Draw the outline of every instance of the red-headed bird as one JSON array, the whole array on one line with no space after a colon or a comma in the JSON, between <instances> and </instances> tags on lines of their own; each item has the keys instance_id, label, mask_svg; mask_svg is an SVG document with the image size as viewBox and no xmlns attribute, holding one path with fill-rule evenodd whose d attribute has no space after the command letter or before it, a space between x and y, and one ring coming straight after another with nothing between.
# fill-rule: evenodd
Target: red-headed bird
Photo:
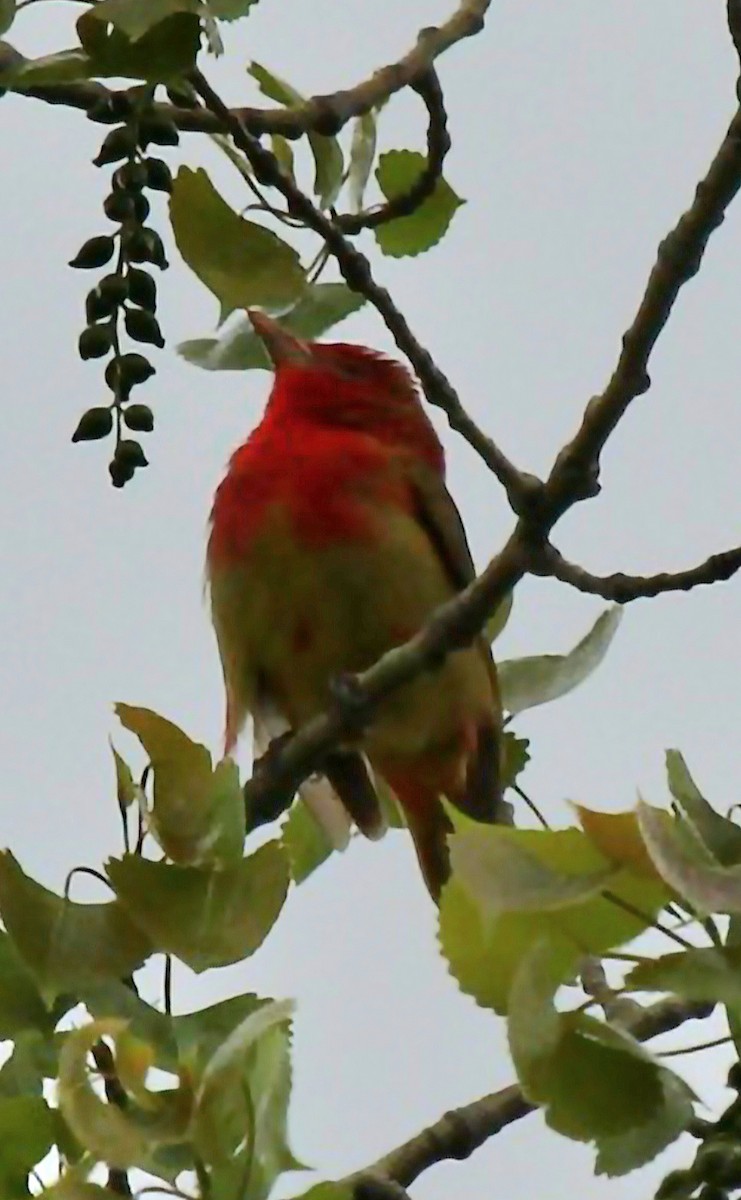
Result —
<instances>
[{"instance_id":1,"label":"red-headed bird","mask_svg":"<svg viewBox=\"0 0 741 1200\"><path fill-rule=\"evenodd\" d=\"M278 727L296 729L331 703L332 682L346 673L363 671L388 650L412 637L439 606L472 581L474 569L460 516L446 488L443 449L421 403L411 376L403 366L363 346L302 342L260 311L248 314L275 367L274 383L262 421L233 455L213 503L207 561L212 612L226 687L225 753L230 753L248 714L254 718L256 743ZM451 826L439 800L442 795L475 819L493 822L499 814L501 708L494 665L483 637L384 700L357 747L344 747L326 761L326 775L350 816L369 837L384 829L372 781L375 772L389 784L402 807L428 888L435 899L449 873L446 836Z\"/></svg>"}]
</instances>

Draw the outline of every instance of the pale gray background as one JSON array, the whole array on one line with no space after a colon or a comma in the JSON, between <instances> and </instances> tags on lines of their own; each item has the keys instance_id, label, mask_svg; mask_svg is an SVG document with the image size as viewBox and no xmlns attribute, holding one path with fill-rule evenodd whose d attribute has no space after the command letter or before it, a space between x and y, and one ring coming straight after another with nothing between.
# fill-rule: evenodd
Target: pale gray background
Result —
<instances>
[{"instance_id":1,"label":"pale gray background","mask_svg":"<svg viewBox=\"0 0 741 1200\"><path fill-rule=\"evenodd\" d=\"M107 736L117 732L110 705L118 698L155 707L218 750L222 719L221 679L201 589L205 515L228 453L258 418L269 382L267 374L205 374L164 353L145 396L156 408L157 432L145 441L153 465L121 494L107 484L105 448L68 443L81 410L106 399L98 364L82 364L74 353L89 276L76 275L64 265L85 238L107 227L100 210L107 177L89 164L104 131L71 112L8 96L2 102L3 421L0 458L4 495L2 616L4 708L0 740L4 779L0 834L30 872L58 889L72 864L96 864L120 847ZM564 2L494 3L484 35L456 48L441 65L454 141L447 176L467 202L440 248L416 261L384 261L367 239L375 268L478 418L520 464L542 472L614 365L622 330L632 317L659 239L686 206L733 112L735 67L720 0L571 0ZM330 1177L368 1162L444 1111L512 1079L501 1022L460 995L435 950L434 916L405 839L396 835L380 846L356 843L292 897L269 944L246 964L199 978L177 970L176 1003L183 1010L244 989L297 998L293 1132L296 1153ZM604 459L604 495L569 516L557 533L561 547L597 571L679 569L738 541L741 210L714 236L701 276L687 288L652 363L653 387L624 420ZM740 581L690 595L639 603L628 611L616 644L598 675L572 697L522 718L516 727L535 741L525 784L555 823L568 821L567 798L610 809L632 806L637 791L663 802L663 748L679 745L707 793L721 806L737 801ZM418 26L445 17L452 1L263 0L248 20L225 30L230 63L215 72L232 102L253 96L242 66L254 56L308 93L350 84L409 45ZM592 1151L559 1139L533 1116L502 1134L467 1164L437 1167L413 1191L425 1200L456 1197L642 1198L683 1152L676 1148L648 1170L616 1182L592 1179ZM604 607L561 586L531 580L518 590L515 614L499 646L500 656L567 649ZM467 446L446 431L451 480L481 565L497 549L511 522L499 489ZM169 343L209 333L217 313L212 296L178 262L163 279L161 313ZM69 5L34 6L18 20L12 37L27 54L64 46ZM384 113L385 145L421 147L424 125L410 97ZM208 162L235 205L244 202L239 179L194 135L181 146L186 160ZM703 1098L718 1101L722 1064L706 1055L679 1061ZM369 308L343 326L339 335L389 349L391 339ZM674 1040L697 1041L696 1026Z\"/></svg>"}]
</instances>

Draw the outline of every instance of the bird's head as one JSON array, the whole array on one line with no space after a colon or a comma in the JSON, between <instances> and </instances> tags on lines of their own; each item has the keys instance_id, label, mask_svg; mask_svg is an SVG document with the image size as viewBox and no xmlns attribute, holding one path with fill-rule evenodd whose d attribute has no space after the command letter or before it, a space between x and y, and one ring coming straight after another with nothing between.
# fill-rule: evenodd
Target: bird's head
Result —
<instances>
[{"instance_id":1,"label":"bird's head","mask_svg":"<svg viewBox=\"0 0 741 1200\"><path fill-rule=\"evenodd\" d=\"M276 320L257 310L248 310L248 317L272 361L275 377L267 412L274 419L303 419L324 425L362 430L386 442L400 443L419 453L438 470L444 471L444 456L439 440L421 404L416 385L409 371L400 363L364 346L341 343L319 343L302 339L285 329Z\"/></svg>"}]
</instances>

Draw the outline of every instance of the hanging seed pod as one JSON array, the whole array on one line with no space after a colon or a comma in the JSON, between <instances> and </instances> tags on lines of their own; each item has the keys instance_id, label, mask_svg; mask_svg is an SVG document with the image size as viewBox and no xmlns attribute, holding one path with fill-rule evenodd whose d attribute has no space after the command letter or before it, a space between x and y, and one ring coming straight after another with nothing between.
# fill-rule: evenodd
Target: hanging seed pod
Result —
<instances>
[{"instance_id":1,"label":"hanging seed pod","mask_svg":"<svg viewBox=\"0 0 741 1200\"><path fill-rule=\"evenodd\" d=\"M113 255L115 247L115 242L113 237L107 235L91 237L82 246L75 257L69 262L69 266L80 269L93 269L107 264Z\"/></svg>"},{"instance_id":2,"label":"hanging seed pod","mask_svg":"<svg viewBox=\"0 0 741 1200\"><path fill-rule=\"evenodd\" d=\"M145 168L147 173L147 185L150 189L169 193L172 191L173 181L171 172L167 164L161 159L154 157L147 157L142 164Z\"/></svg>"},{"instance_id":3,"label":"hanging seed pod","mask_svg":"<svg viewBox=\"0 0 741 1200\"><path fill-rule=\"evenodd\" d=\"M154 419L152 411L147 405L141 404L132 404L125 409L124 414L124 421L127 427L133 431L146 432L151 432L154 427Z\"/></svg>"},{"instance_id":4,"label":"hanging seed pod","mask_svg":"<svg viewBox=\"0 0 741 1200\"><path fill-rule=\"evenodd\" d=\"M98 167L127 158L135 151L137 143L137 133L130 125L125 125L112 130L107 134L97 155L92 161Z\"/></svg>"},{"instance_id":5,"label":"hanging seed pod","mask_svg":"<svg viewBox=\"0 0 741 1200\"><path fill-rule=\"evenodd\" d=\"M150 312L154 312L156 308L156 283L153 277L144 270L131 267L126 278L129 301Z\"/></svg>"},{"instance_id":6,"label":"hanging seed pod","mask_svg":"<svg viewBox=\"0 0 741 1200\"><path fill-rule=\"evenodd\" d=\"M163 348L165 344L158 321L151 313L141 309L127 309L124 316L126 332L133 340L155 345L159 348Z\"/></svg>"},{"instance_id":7,"label":"hanging seed pod","mask_svg":"<svg viewBox=\"0 0 741 1200\"><path fill-rule=\"evenodd\" d=\"M110 325L108 323L99 325L90 325L79 335L78 346L80 357L84 360L105 356L111 349L113 338L113 331Z\"/></svg>"},{"instance_id":8,"label":"hanging seed pod","mask_svg":"<svg viewBox=\"0 0 741 1200\"><path fill-rule=\"evenodd\" d=\"M110 408L104 407L95 407L89 409L82 415L72 436L72 442L99 440L109 435L113 426L113 417Z\"/></svg>"}]
</instances>

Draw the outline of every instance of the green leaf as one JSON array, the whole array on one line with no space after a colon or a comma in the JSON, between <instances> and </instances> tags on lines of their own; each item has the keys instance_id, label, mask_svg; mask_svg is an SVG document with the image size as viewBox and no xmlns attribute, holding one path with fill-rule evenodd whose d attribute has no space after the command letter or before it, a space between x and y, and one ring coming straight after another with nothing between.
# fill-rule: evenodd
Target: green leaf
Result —
<instances>
[{"instance_id":1,"label":"green leaf","mask_svg":"<svg viewBox=\"0 0 741 1200\"><path fill-rule=\"evenodd\" d=\"M722 868L699 860L689 851L687 841L681 837L676 822L667 814L639 801L636 812L642 836L650 856L657 870L667 884L700 913L741 913L741 867Z\"/></svg>"},{"instance_id":2,"label":"green leaf","mask_svg":"<svg viewBox=\"0 0 741 1200\"><path fill-rule=\"evenodd\" d=\"M152 28L174 14L187 13L199 16L203 15L203 7L199 0L99 0L90 13L97 19L115 26L133 42L138 40Z\"/></svg>"},{"instance_id":3,"label":"green leaf","mask_svg":"<svg viewBox=\"0 0 741 1200\"><path fill-rule=\"evenodd\" d=\"M602 1156L599 1169L616 1175L648 1161L681 1133L692 1116L691 1092L678 1078L654 1061L649 1052L627 1033L580 1013L558 1013L553 1003L561 978L563 952L557 938L539 941L522 962L514 980L510 999L508 1027L510 1047L520 1083L528 1099L545 1107L546 1121L553 1129L573 1139L594 1142Z\"/></svg>"},{"instance_id":4,"label":"green leaf","mask_svg":"<svg viewBox=\"0 0 741 1200\"><path fill-rule=\"evenodd\" d=\"M67 1169L55 1183L41 1193L45 1200L111 1200L112 1192L108 1188L91 1182L87 1179L85 1170L75 1167Z\"/></svg>"},{"instance_id":5,"label":"green leaf","mask_svg":"<svg viewBox=\"0 0 741 1200\"><path fill-rule=\"evenodd\" d=\"M544 655L504 661L497 665L504 708L512 715L561 697L580 685L601 663L614 636L622 616L622 610L616 605L602 613L588 634L567 655Z\"/></svg>"},{"instance_id":6,"label":"green leaf","mask_svg":"<svg viewBox=\"0 0 741 1200\"><path fill-rule=\"evenodd\" d=\"M230 330L219 338L202 338L181 343L177 348L179 354L193 364L209 370L241 370L257 368L272 369L263 343L256 335L248 319L242 317ZM366 302L364 297L352 291L343 283L321 283L310 286L296 305L281 316L281 326L302 338L315 339L356 311Z\"/></svg>"},{"instance_id":7,"label":"green leaf","mask_svg":"<svg viewBox=\"0 0 741 1200\"><path fill-rule=\"evenodd\" d=\"M575 805L581 825L590 841L605 858L617 865L626 867L635 874L646 877L657 883L661 878L651 860L640 832L635 811L611 813L602 812Z\"/></svg>"},{"instance_id":8,"label":"green leaf","mask_svg":"<svg viewBox=\"0 0 741 1200\"><path fill-rule=\"evenodd\" d=\"M725 866L741 862L741 829L734 822L718 813L701 794L694 781L680 752L672 749L666 751L666 766L669 789L678 808L685 818L694 828L714 856Z\"/></svg>"},{"instance_id":9,"label":"green leaf","mask_svg":"<svg viewBox=\"0 0 741 1200\"><path fill-rule=\"evenodd\" d=\"M396 257L418 254L436 245L445 234L458 207L464 203L445 180L440 177L433 192L411 215L395 219L375 227L374 232L378 245L384 254ZM425 167L426 159L424 155L408 150L392 150L380 156L375 176L384 197L389 200L409 191Z\"/></svg>"},{"instance_id":10,"label":"green leaf","mask_svg":"<svg viewBox=\"0 0 741 1200\"><path fill-rule=\"evenodd\" d=\"M16 9L16 0L0 0L0 36L4 35L10 28L14 21Z\"/></svg>"},{"instance_id":11,"label":"green leaf","mask_svg":"<svg viewBox=\"0 0 741 1200\"><path fill-rule=\"evenodd\" d=\"M90 1154L111 1166L126 1169L134 1166L160 1173L153 1158L159 1145L178 1144L186 1139L192 1107L192 1094L187 1084L150 1093L140 1089L145 1106L141 1108L130 1100L124 1108L103 1101L91 1084L88 1067L89 1051L102 1038L112 1041L114 1058L117 1063L120 1048L128 1036L123 1023L114 1019L93 1022L66 1035L60 1056L58 1096L62 1114L72 1133Z\"/></svg>"},{"instance_id":12,"label":"green leaf","mask_svg":"<svg viewBox=\"0 0 741 1200\"><path fill-rule=\"evenodd\" d=\"M157 1065L167 1070L176 1071L178 1057L172 1017L148 1004L131 988L118 979L80 990L80 999L96 1021L105 1021L113 1018L126 1023L131 1032L148 1043L155 1049Z\"/></svg>"},{"instance_id":13,"label":"green leaf","mask_svg":"<svg viewBox=\"0 0 741 1200\"><path fill-rule=\"evenodd\" d=\"M529 746L530 739L518 737L510 731L505 731L502 737L502 786L504 790L514 784L530 760Z\"/></svg>"},{"instance_id":14,"label":"green leaf","mask_svg":"<svg viewBox=\"0 0 741 1200\"><path fill-rule=\"evenodd\" d=\"M154 773L154 798L151 816L151 829L160 845L174 862L185 865L224 864L241 860L245 831L245 813L237 766L230 760L225 760L212 769L211 756L205 747L194 742L176 725L148 709L117 704L115 710L124 726L138 737L149 758Z\"/></svg>"},{"instance_id":15,"label":"green leaf","mask_svg":"<svg viewBox=\"0 0 741 1200\"><path fill-rule=\"evenodd\" d=\"M49 1003L58 995L102 980L126 977L139 968L152 951L151 943L128 918L122 906L116 901L93 904L78 904L56 895L26 875L8 851L0 854L0 915L17 950L36 980L42 997Z\"/></svg>"},{"instance_id":16,"label":"green leaf","mask_svg":"<svg viewBox=\"0 0 741 1200\"><path fill-rule=\"evenodd\" d=\"M250 10L259 0L207 0L208 7L211 12L217 19L229 21L237 19L248 14Z\"/></svg>"},{"instance_id":17,"label":"green leaf","mask_svg":"<svg viewBox=\"0 0 741 1200\"><path fill-rule=\"evenodd\" d=\"M660 1066L659 1075L661 1097L654 1114L645 1123L616 1136L607 1135L599 1139L594 1173L613 1177L623 1175L648 1163L673 1142L686 1130L694 1114L693 1103L694 1098L686 1083L674 1073Z\"/></svg>"},{"instance_id":18,"label":"green leaf","mask_svg":"<svg viewBox=\"0 0 741 1200\"><path fill-rule=\"evenodd\" d=\"M579 874L555 870L544 863L528 847L527 831L499 827L477 826L448 836L452 871L485 911L493 913L512 912L544 912L580 904L600 894L610 882L616 870L612 865L602 865L593 871Z\"/></svg>"},{"instance_id":19,"label":"green leaf","mask_svg":"<svg viewBox=\"0 0 741 1200\"><path fill-rule=\"evenodd\" d=\"M50 1015L40 995L33 976L18 953L10 937L0 930L0 1039L15 1038L20 1031L33 1029L50 1032L53 1025L50 1020Z\"/></svg>"},{"instance_id":20,"label":"green leaf","mask_svg":"<svg viewBox=\"0 0 741 1200\"><path fill-rule=\"evenodd\" d=\"M232 1034L239 1027L256 1012L273 1002L252 993L247 993L226 999L204 1009L171 1018L172 1029L180 1062L188 1061L194 1064L199 1074L218 1049Z\"/></svg>"},{"instance_id":21,"label":"green leaf","mask_svg":"<svg viewBox=\"0 0 741 1200\"><path fill-rule=\"evenodd\" d=\"M315 164L314 190L323 208L331 207L336 200L343 183L344 161L340 145L337 138L309 132L308 138ZM248 69L248 73L255 79L263 95L285 106L298 105L304 103L304 97L288 83L280 79L257 62L253 62Z\"/></svg>"},{"instance_id":22,"label":"green leaf","mask_svg":"<svg viewBox=\"0 0 741 1200\"><path fill-rule=\"evenodd\" d=\"M741 1015L741 946L720 948L709 947L671 953L640 964L629 973L624 984L626 990L675 993L690 1001L717 1002L736 1010L737 1015Z\"/></svg>"},{"instance_id":23,"label":"green leaf","mask_svg":"<svg viewBox=\"0 0 741 1200\"><path fill-rule=\"evenodd\" d=\"M296 803L292 807L281 831L282 841L289 859L292 879L298 884L306 880L332 853L333 846L325 830L314 817L306 805L302 803Z\"/></svg>"},{"instance_id":24,"label":"green leaf","mask_svg":"<svg viewBox=\"0 0 741 1200\"><path fill-rule=\"evenodd\" d=\"M176 176L170 201L170 216L177 246L185 262L220 301L222 320L234 310L259 305L267 308L289 304L300 296L305 287L305 277L296 251L271 231L237 215L216 191L204 170L181 167Z\"/></svg>"},{"instance_id":25,"label":"green leaf","mask_svg":"<svg viewBox=\"0 0 741 1200\"><path fill-rule=\"evenodd\" d=\"M55 1125L52 1111L41 1097L18 1096L13 1098L0 1098L0 1195L10 1198L28 1196L27 1179L29 1173L47 1154L55 1140Z\"/></svg>"},{"instance_id":26,"label":"green leaf","mask_svg":"<svg viewBox=\"0 0 741 1200\"><path fill-rule=\"evenodd\" d=\"M564 981L573 973L576 962L586 953L598 955L632 940L649 926L670 895L663 887L621 869L610 881L609 897L592 895L583 902L543 912L491 912L472 895L454 874L442 893L439 921L440 948L462 990L483 1006L506 1013L511 984L520 963L537 941L543 938L556 939L563 950L561 968ZM555 831L513 830L515 843L552 872L589 878L609 865L579 829ZM631 911L620 906L625 903Z\"/></svg>"},{"instance_id":27,"label":"green leaf","mask_svg":"<svg viewBox=\"0 0 741 1200\"><path fill-rule=\"evenodd\" d=\"M272 152L278 161L284 174L293 181L295 181L294 160L294 154L290 141L278 133L271 136L271 148Z\"/></svg>"},{"instance_id":28,"label":"green leaf","mask_svg":"<svg viewBox=\"0 0 741 1200\"><path fill-rule=\"evenodd\" d=\"M260 848L255 854L226 869L211 871L150 861L133 855L109 861L106 869L115 890L130 917L154 942L159 950L174 954L197 972L239 961L255 951L272 927L284 903L288 885L288 864L285 850L275 841Z\"/></svg>"},{"instance_id":29,"label":"green leaf","mask_svg":"<svg viewBox=\"0 0 741 1200\"><path fill-rule=\"evenodd\" d=\"M116 777L117 797L118 806L122 813L137 800L137 788L130 767L118 752L112 742L110 742L111 749L114 759Z\"/></svg>"},{"instance_id":30,"label":"green leaf","mask_svg":"<svg viewBox=\"0 0 741 1200\"><path fill-rule=\"evenodd\" d=\"M301 1166L290 1152L286 1137L287 1112L291 1081L290 1060L290 1017L293 1007L291 1002L272 1002L263 1005L243 1021L216 1050L206 1065L199 1084L193 1124L194 1140L199 1156L211 1169L211 1184L215 1195L249 1195L251 1200L265 1200L279 1173Z\"/></svg>"},{"instance_id":31,"label":"green leaf","mask_svg":"<svg viewBox=\"0 0 741 1200\"><path fill-rule=\"evenodd\" d=\"M93 63L89 56L79 47L29 60L24 60L16 66L3 73L3 82L5 86L11 86L15 90L21 91L28 87L45 86L51 84L73 82L90 78L93 73Z\"/></svg>"},{"instance_id":32,"label":"green leaf","mask_svg":"<svg viewBox=\"0 0 741 1200\"><path fill-rule=\"evenodd\" d=\"M15 1037L12 1053L0 1069L0 1097L12 1097L20 1095L42 1095L45 1079L56 1079L58 1072L58 1037L44 1034L37 1030L26 1030Z\"/></svg>"},{"instance_id":33,"label":"green leaf","mask_svg":"<svg viewBox=\"0 0 741 1200\"><path fill-rule=\"evenodd\" d=\"M348 189L352 211L361 211L365 190L367 186L376 152L377 138L377 115L374 109L356 118L354 123L348 171Z\"/></svg>"},{"instance_id":34,"label":"green leaf","mask_svg":"<svg viewBox=\"0 0 741 1200\"><path fill-rule=\"evenodd\" d=\"M102 6L96 4L79 18L76 25L82 48L91 60L91 74L100 77L112 76L147 80L151 82L167 81L181 76L193 67L200 45L200 20L193 12L179 11L167 16L134 40L113 24L100 19Z\"/></svg>"}]
</instances>

